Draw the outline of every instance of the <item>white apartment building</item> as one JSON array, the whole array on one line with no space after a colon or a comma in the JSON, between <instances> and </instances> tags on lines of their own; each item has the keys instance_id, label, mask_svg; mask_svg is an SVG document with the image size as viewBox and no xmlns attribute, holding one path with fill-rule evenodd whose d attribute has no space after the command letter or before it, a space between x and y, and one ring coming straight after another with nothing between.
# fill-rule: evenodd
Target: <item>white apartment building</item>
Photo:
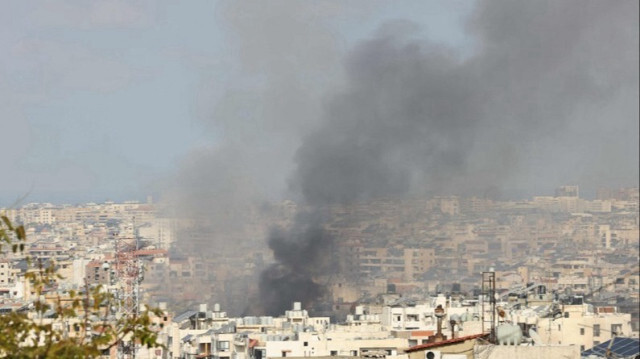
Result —
<instances>
[{"instance_id":1,"label":"white apartment building","mask_svg":"<svg viewBox=\"0 0 640 359\"><path fill-rule=\"evenodd\" d=\"M385 327L391 330L402 331L428 331L435 332L437 328L437 320L434 310L439 305L446 309L442 324L443 331L451 332L450 323L451 319L456 320L457 324L455 330L462 332L455 335L470 335L479 333L481 329L480 326L481 310L476 301L456 301L441 294L427 302L417 304L407 303L386 306L382 308L381 320L381 324Z\"/></svg>"},{"instance_id":2,"label":"white apartment building","mask_svg":"<svg viewBox=\"0 0 640 359\"><path fill-rule=\"evenodd\" d=\"M16 278L11 261L4 259L0 259L0 287L6 287L10 286L14 283Z\"/></svg>"},{"instance_id":3,"label":"white apartment building","mask_svg":"<svg viewBox=\"0 0 640 359\"><path fill-rule=\"evenodd\" d=\"M614 307L603 307L595 308L591 305L587 304L581 304L577 305L564 305L562 309L562 316L558 317L538 318L536 325L537 331L540 337L545 344L575 345L580 347L582 351L610 339L614 336L627 336L632 333L631 326L631 315L627 314L617 313Z\"/></svg>"}]
</instances>

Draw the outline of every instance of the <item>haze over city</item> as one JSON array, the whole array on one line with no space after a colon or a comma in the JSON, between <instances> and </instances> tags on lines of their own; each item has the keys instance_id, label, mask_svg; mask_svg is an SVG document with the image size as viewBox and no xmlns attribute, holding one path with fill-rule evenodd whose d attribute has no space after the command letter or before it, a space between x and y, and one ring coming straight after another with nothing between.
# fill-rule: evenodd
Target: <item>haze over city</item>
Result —
<instances>
[{"instance_id":1,"label":"haze over city","mask_svg":"<svg viewBox=\"0 0 640 359\"><path fill-rule=\"evenodd\" d=\"M142 199L149 195L182 203L195 198L233 198L233 202L324 197L328 200L420 192L449 194L472 193L515 198L550 192L561 184L580 184L584 195L593 197L598 186L632 186L638 179L638 28L632 0L611 5L600 2L504 2L420 1L391 4L387 2L221 2L196 1L185 4L146 1L50 2L6 2L1 21L1 100L3 172L0 200L6 206L23 196L35 202L71 202ZM334 187L318 189L312 179Z\"/></svg>"},{"instance_id":2,"label":"haze over city","mask_svg":"<svg viewBox=\"0 0 640 359\"><path fill-rule=\"evenodd\" d=\"M89 343L90 356L105 358L153 358L274 359L282 357L413 359L457 359L637 357L640 333L639 46L638 1L564 0L259 1L43 0L0 3L0 152L3 162L0 183L0 329L0 357L51 349L43 341L71 354L71 343ZM107 337L104 330L121 330L130 319L143 321L143 330ZM105 295L81 313L65 310L80 308L80 296ZM37 334L29 325L36 317L48 334ZM32 280L43 268L56 279Z\"/></svg>"}]
</instances>

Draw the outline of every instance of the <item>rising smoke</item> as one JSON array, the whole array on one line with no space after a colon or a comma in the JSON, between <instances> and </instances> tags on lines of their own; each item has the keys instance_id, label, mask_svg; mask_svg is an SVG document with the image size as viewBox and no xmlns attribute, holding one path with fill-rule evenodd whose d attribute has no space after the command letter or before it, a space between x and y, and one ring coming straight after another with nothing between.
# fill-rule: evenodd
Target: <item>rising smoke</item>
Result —
<instances>
[{"instance_id":1,"label":"rising smoke","mask_svg":"<svg viewBox=\"0 0 640 359\"><path fill-rule=\"evenodd\" d=\"M299 301L306 308L313 304L315 300L321 297L325 290L324 286L316 280L319 275L325 276L336 269L333 265L332 252L333 237L322 227L323 222L318 216L319 211L311 214L301 212L292 228L285 230L277 228L272 229L268 239L269 248L273 251L276 262L267 268L261 273L259 285L260 295L259 306L263 312L269 315L279 315L291 307L292 302Z\"/></svg>"},{"instance_id":2,"label":"rising smoke","mask_svg":"<svg viewBox=\"0 0 640 359\"><path fill-rule=\"evenodd\" d=\"M224 114L222 122L233 136L224 146L234 149L231 159L237 161L239 151L248 162L239 162L254 186L272 189L285 183L312 212L328 205L380 198L430 194L479 194L495 189L517 189L529 194L564 183L579 183L585 187L636 183L637 176L638 110L638 1L607 2L578 0L574 1L479 1L466 26L474 47L465 51L425 40L418 25L402 20L390 22L348 51L342 70L335 68L335 46L317 22L292 21L289 5L300 3L277 2L264 18L257 16L259 32L234 10L246 11L247 4L226 9L235 36L246 42L242 56L249 70L265 80L265 95L257 101L266 111L244 117L232 111ZM272 230L268 242L277 262L261 274L260 289L267 313L278 313L295 299L310 302L324 292L315 279L331 242L320 221L298 220L291 230ZM327 69L342 75L334 81L341 84L321 98L316 88L329 89L322 74ZM212 164L202 160L188 176L195 178L212 170ZM315 37L324 51L312 51ZM274 48L258 42L274 40ZM242 186L232 190L243 194ZM224 201L209 206L225 206Z\"/></svg>"},{"instance_id":3,"label":"rising smoke","mask_svg":"<svg viewBox=\"0 0 640 359\"><path fill-rule=\"evenodd\" d=\"M415 26L402 22L391 23L382 27L373 38L361 43L352 50L346 61L347 90L333 96L326 107L322 127L306 137L296 155L296 167L293 182L311 204L332 203L429 191L452 194L477 193L493 186L513 185L512 180L522 180L521 173L531 174L528 168L532 159L552 151L559 158L575 160L580 154L567 154L562 150L591 144L603 148L596 142L584 143L569 132L573 120L595 131L611 122L625 122L632 127L638 110L627 106L607 115L607 119L584 115L587 109L595 111L621 96L637 93L637 26L628 14L638 4L631 2L616 3L616 9L600 2L503 2L490 1L480 4L468 27L477 37L476 52L467 57L460 56L448 48L421 40ZM618 160L613 163L628 173L637 172L636 165ZM557 168L564 172L571 161L558 163L546 156L549 168ZM554 144L541 154L529 152L550 142ZM598 153L587 147L584 157ZM541 173L536 175L546 179L551 174ZM633 156L621 152L622 158Z\"/></svg>"}]
</instances>

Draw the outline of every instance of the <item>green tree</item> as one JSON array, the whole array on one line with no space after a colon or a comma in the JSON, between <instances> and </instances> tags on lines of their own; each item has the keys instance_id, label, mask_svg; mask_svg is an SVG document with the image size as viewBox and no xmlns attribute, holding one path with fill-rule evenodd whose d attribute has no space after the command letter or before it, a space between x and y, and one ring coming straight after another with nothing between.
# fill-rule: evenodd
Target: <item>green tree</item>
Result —
<instances>
[{"instance_id":1,"label":"green tree","mask_svg":"<svg viewBox=\"0 0 640 359\"><path fill-rule=\"evenodd\" d=\"M114 315L111 308L117 307L118 303L112 294L107 292L100 286L92 287L86 286L82 292L70 291L64 297L56 293L51 301L44 297L46 290L54 286L61 277L57 272L53 261L46 265L40 260L34 260L26 255L28 267L25 277L35 298L27 310L0 314L0 356L16 358L89 358L98 356L125 342L133 343L150 348L162 347L157 334L162 325L155 323L153 319L162 317L162 312L154 308L147 308L138 314L127 316ZM17 226L12 224L8 217L2 215L0 223L0 256L7 252L4 248L10 248L13 253L19 253L24 251L26 240L26 231L22 225Z\"/></svg>"}]
</instances>

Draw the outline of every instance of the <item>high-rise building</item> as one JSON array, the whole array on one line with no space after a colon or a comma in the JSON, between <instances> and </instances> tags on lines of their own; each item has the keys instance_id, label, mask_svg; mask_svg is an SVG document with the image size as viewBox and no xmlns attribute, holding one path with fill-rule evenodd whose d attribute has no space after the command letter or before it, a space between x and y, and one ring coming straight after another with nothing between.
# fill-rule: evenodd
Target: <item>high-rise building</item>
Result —
<instances>
[{"instance_id":1,"label":"high-rise building","mask_svg":"<svg viewBox=\"0 0 640 359\"><path fill-rule=\"evenodd\" d=\"M576 185L573 185L569 186L562 186L556 189L555 192L555 197L579 197L579 187Z\"/></svg>"}]
</instances>

